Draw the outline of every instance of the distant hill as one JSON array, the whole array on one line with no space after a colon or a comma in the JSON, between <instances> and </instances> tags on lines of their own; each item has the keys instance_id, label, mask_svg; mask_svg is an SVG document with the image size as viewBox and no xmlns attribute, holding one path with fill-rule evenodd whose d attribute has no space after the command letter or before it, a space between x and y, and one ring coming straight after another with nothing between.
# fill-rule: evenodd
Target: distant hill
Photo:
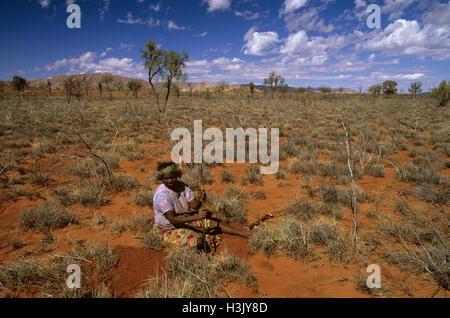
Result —
<instances>
[{"instance_id":1,"label":"distant hill","mask_svg":"<svg viewBox=\"0 0 450 318\"><path fill-rule=\"evenodd\" d=\"M264 92L268 92L272 91L267 87L263 85L255 85L255 90L257 91ZM352 94L358 93L354 90L349 88L344 88L343 93ZM290 86L287 88L287 92L296 92L298 89L299 88L291 87ZM311 88L313 92L317 92L316 93L320 92L320 88L318 87L316 88ZM332 88L332 91L335 92L339 92L339 89L337 88ZM245 85L243 86L247 86L249 85Z\"/></svg>"},{"instance_id":2,"label":"distant hill","mask_svg":"<svg viewBox=\"0 0 450 318\"><path fill-rule=\"evenodd\" d=\"M62 89L65 79L69 77L75 77L81 80L85 77L87 81L91 83L91 89L97 89L98 84L104 75L110 73L93 73L91 74L63 75L59 75L51 78L32 80L28 82L30 88L37 88L51 84L52 89ZM193 83L185 82L175 83L180 87L181 91L187 92L191 90L194 92L200 92L208 90L212 91L216 90L221 84L217 84L210 82ZM145 80L126 77L110 74L113 78L112 88L116 89L121 86L122 90L126 90L128 82L132 80L136 80L140 82L144 90L151 89L150 84ZM238 89L242 87L248 87L248 84L243 85L234 83L230 84L225 84L225 91L228 91ZM270 92L270 88L263 85L255 85L255 90L261 92ZM344 93L351 94L356 93L355 90L348 88L344 88ZM296 92L298 88L292 87L288 87L287 92ZM321 88L312 88L313 92L319 92ZM159 88L163 83L158 83L154 85ZM338 88L332 88L333 92L338 92ZM118 85L118 83L122 84Z\"/></svg>"},{"instance_id":3,"label":"distant hill","mask_svg":"<svg viewBox=\"0 0 450 318\"><path fill-rule=\"evenodd\" d=\"M30 88L38 88L49 83L53 89L62 89L65 80L69 77L74 77L80 79L86 78L86 79L91 85L91 89L97 89L97 84L101 81L103 76L110 73L94 73L90 74L64 75L59 75L51 78L31 80L28 83ZM180 82L175 84L178 85L182 91L190 91L189 85L191 85L192 91L204 91L207 89L213 91L220 85L209 82L197 83ZM126 90L128 82L132 80L138 80L142 85L143 89L150 89L151 87L149 83L145 80L126 77L110 74L113 78L113 83L112 85L113 89L117 89L119 82L123 90ZM226 90L240 89L241 85L239 84L226 84ZM162 83L156 83L155 86L159 87L163 85Z\"/></svg>"}]
</instances>

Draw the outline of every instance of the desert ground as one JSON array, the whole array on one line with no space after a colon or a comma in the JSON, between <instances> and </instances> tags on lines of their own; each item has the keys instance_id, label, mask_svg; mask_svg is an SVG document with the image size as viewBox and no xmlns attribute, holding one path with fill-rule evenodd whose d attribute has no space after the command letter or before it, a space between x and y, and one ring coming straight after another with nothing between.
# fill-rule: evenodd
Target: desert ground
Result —
<instances>
[{"instance_id":1,"label":"desert ground","mask_svg":"<svg viewBox=\"0 0 450 318\"><path fill-rule=\"evenodd\" d=\"M99 94L95 91L67 102L63 93L55 89L50 97L27 92L24 97L9 94L0 103L0 297L230 297L234 298L365 297L449 297L449 215L448 211L450 176L449 107L439 107L431 97L403 95L373 97L366 94L278 93L274 94L259 92L251 95L244 89L218 93L185 92L170 98L166 117L160 114L154 98L147 92L137 97L121 92ZM207 193L207 205L223 221L242 229L270 212L276 216L255 227L251 240L225 234L222 244L215 253L199 254L164 245L154 227L152 200L157 184L155 176L157 162L171 159L171 131L179 126L193 131L194 120L203 120L203 128L280 128L280 169L275 175L260 175L258 164L243 163L221 164L184 164L182 180L197 192L202 185ZM81 288L70 289L66 283L69 264L78 264L81 269ZM366 281L371 273L366 270L370 264L380 265L381 288L368 288Z\"/></svg>"}]
</instances>

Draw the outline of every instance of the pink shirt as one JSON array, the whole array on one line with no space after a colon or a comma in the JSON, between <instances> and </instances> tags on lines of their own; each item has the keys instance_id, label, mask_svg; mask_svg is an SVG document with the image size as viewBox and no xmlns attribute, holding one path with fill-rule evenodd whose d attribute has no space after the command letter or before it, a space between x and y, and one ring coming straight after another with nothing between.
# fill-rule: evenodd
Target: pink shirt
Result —
<instances>
[{"instance_id":1,"label":"pink shirt","mask_svg":"<svg viewBox=\"0 0 450 318\"><path fill-rule=\"evenodd\" d=\"M153 200L153 204L155 216L155 222L158 227L162 227L166 229L174 229L175 227L165 218L164 214L171 210L175 212L176 214L181 215L189 212L189 207L188 202L192 201L195 197L195 196L191 189L186 185L183 191L178 196L176 192L168 188L163 184L162 184L156 189Z\"/></svg>"}]
</instances>

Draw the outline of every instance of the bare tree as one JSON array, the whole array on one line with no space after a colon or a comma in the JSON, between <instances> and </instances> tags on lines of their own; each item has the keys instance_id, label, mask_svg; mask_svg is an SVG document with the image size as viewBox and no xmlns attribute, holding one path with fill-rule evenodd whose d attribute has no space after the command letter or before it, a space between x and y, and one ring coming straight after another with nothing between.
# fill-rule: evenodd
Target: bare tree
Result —
<instances>
[{"instance_id":1,"label":"bare tree","mask_svg":"<svg viewBox=\"0 0 450 318\"><path fill-rule=\"evenodd\" d=\"M105 74L102 78L101 82L105 84L106 85L106 89L109 91L110 95L110 100L113 100L112 90L111 90L114 79L112 75L110 74Z\"/></svg>"},{"instance_id":2,"label":"bare tree","mask_svg":"<svg viewBox=\"0 0 450 318\"><path fill-rule=\"evenodd\" d=\"M74 77L68 77L63 81L63 86L66 96L67 103L70 103L73 96L77 97L78 101L80 100L82 87L81 89L81 80L78 79Z\"/></svg>"},{"instance_id":3,"label":"bare tree","mask_svg":"<svg viewBox=\"0 0 450 318\"><path fill-rule=\"evenodd\" d=\"M82 89L84 89L86 97L89 93L88 92L91 87L93 82L93 78L89 75L88 74L84 74L81 79L81 83Z\"/></svg>"},{"instance_id":4,"label":"bare tree","mask_svg":"<svg viewBox=\"0 0 450 318\"><path fill-rule=\"evenodd\" d=\"M0 81L0 99L3 100L4 100L5 96L5 86L6 86L4 81Z\"/></svg>"},{"instance_id":5,"label":"bare tree","mask_svg":"<svg viewBox=\"0 0 450 318\"><path fill-rule=\"evenodd\" d=\"M99 95L102 96L103 88L101 80L99 83L98 81L98 85Z\"/></svg>"},{"instance_id":6,"label":"bare tree","mask_svg":"<svg viewBox=\"0 0 450 318\"><path fill-rule=\"evenodd\" d=\"M115 85L116 89L120 92L122 91L124 87L123 83L119 80L117 81L116 81Z\"/></svg>"}]
</instances>

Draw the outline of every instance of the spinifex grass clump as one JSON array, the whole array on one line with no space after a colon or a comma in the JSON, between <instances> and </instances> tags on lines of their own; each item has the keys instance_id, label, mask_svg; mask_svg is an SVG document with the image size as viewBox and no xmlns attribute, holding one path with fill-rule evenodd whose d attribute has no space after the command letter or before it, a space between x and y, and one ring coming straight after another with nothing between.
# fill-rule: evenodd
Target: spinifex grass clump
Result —
<instances>
[{"instance_id":1,"label":"spinifex grass clump","mask_svg":"<svg viewBox=\"0 0 450 318\"><path fill-rule=\"evenodd\" d=\"M352 191L349 189L345 189L338 187L334 185L324 185L320 187L320 191L322 195L322 199L325 203L342 204L350 206L352 205ZM356 195L357 202L363 203L364 202L371 202L373 201L372 197L368 194L357 188Z\"/></svg>"},{"instance_id":2,"label":"spinifex grass clump","mask_svg":"<svg viewBox=\"0 0 450 318\"><path fill-rule=\"evenodd\" d=\"M108 184L110 188L111 188L118 192L126 191L138 188L140 186L139 182L135 177L121 174L122 175L116 175L112 177L111 182L112 183Z\"/></svg>"},{"instance_id":3,"label":"spinifex grass clump","mask_svg":"<svg viewBox=\"0 0 450 318\"><path fill-rule=\"evenodd\" d=\"M208 199L208 203L211 208L216 212L218 218L227 223L234 222L244 223L247 219L247 214L244 208L243 203L247 195L238 187L226 187L224 191L224 196L215 198Z\"/></svg>"},{"instance_id":4,"label":"spinifex grass clump","mask_svg":"<svg viewBox=\"0 0 450 318\"><path fill-rule=\"evenodd\" d=\"M185 183L192 189L196 189L200 186L206 184L214 184L214 178L210 175L209 168L204 164L194 164L184 171L181 181Z\"/></svg>"},{"instance_id":5,"label":"spinifex grass clump","mask_svg":"<svg viewBox=\"0 0 450 318\"><path fill-rule=\"evenodd\" d=\"M164 275L157 273L157 277L151 277L148 281L148 287L138 292L136 297L159 298L165 297L174 298L221 298L227 296L231 297L226 289L226 285L231 282L237 283L245 286L256 288L256 280L245 262L233 254L224 252L214 255L199 254L195 251L183 249L174 249L167 257Z\"/></svg>"},{"instance_id":6,"label":"spinifex grass clump","mask_svg":"<svg viewBox=\"0 0 450 318\"><path fill-rule=\"evenodd\" d=\"M248 183L252 184L256 184L263 185L263 181L262 176L260 171L260 167L256 165L249 165L251 166L247 166L246 169L247 176L242 178L242 182L244 185Z\"/></svg>"},{"instance_id":7,"label":"spinifex grass clump","mask_svg":"<svg viewBox=\"0 0 450 318\"><path fill-rule=\"evenodd\" d=\"M221 181L223 183L235 183L236 181L235 177L228 171L224 170L226 171L222 171L220 175Z\"/></svg>"},{"instance_id":8,"label":"spinifex grass clump","mask_svg":"<svg viewBox=\"0 0 450 318\"><path fill-rule=\"evenodd\" d=\"M24 228L27 229L35 228L42 232L46 232L46 231L65 227L69 225L78 223L78 216L69 213L64 209L56 202L52 201L48 201L43 204L33 208L23 210L19 217L19 225Z\"/></svg>"},{"instance_id":9,"label":"spinifex grass clump","mask_svg":"<svg viewBox=\"0 0 450 318\"><path fill-rule=\"evenodd\" d=\"M312 219L318 215L319 213L319 206L317 203L310 201L305 200L298 198L296 198L284 211L284 213L291 215L297 219L302 221L306 221Z\"/></svg>"},{"instance_id":10,"label":"spinifex grass clump","mask_svg":"<svg viewBox=\"0 0 450 318\"><path fill-rule=\"evenodd\" d=\"M154 227L150 227L145 231L143 231L143 236L140 238L146 248L149 249L160 252L164 247L164 242L162 238L161 231L158 229Z\"/></svg>"},{"instance_id":11,"label":"spinifex grass clump","mask_svg":"<svg viewBox=\"0 0 450 318\"><path fill-rule=\"evenodd\" d=\"M134 202L137 206L146 207L153 207L153 194L151 191L140 189L139 189L132 193L132 197Z\"/></svg>"},{"instance_id":12,"label":"spinifex grass clump","mask_svg":"<svg viewBox=\"0 0 450 318\"><path fill-rule=\"evenodd\" d=\"M275 255L279 251L284 253L297 259L304 259L313 255L311 244L309 227L299 223L295 218L289 217L282 220L280 224L268 226L265 225L261 226L255 230L254 235L250 240L249 251L252 254L261 251L267 256Z\"/></svg>"},{"instance_id":13,"label":"spinifex grass clump","mask_svg":"<svg viewBox=\"0 0 450 318\"><path fill-rule=\"evenodd\" d=\"M111 279L109 272L116 265L118 260L110 247L107 246L90 243L85 247L79 246L65 255L60 256L58 255L48 261L21 258L14 262L0 266L0 285L7 287L9 292L16 293L23 291L30 291L34 293L36 289L41 291L42 295L38 294L38 297L44 297L44 295L54 297L84 297L88 298L97 297L106 297L110 294L107 291L107 285ZM81 278L82 288L78 289L68 289L66 282L68 264L79 264L81 271Z\"/></svg>"},{"instance_id":14,"label":"spinifex grass clump","mask_svg":"<svg viewBox=\"0 0 450 318\"><path fill-rule=\"evenodd\" d=\"M344 261L346 259L347 255L346 251L348 250L345 239L341 231L337 226L336 222L331 220L316 219L311 222L310 229L311 240L316 244L327 248L329 257L334 260L340 261Z\"/></svg>"}]
</instances>

